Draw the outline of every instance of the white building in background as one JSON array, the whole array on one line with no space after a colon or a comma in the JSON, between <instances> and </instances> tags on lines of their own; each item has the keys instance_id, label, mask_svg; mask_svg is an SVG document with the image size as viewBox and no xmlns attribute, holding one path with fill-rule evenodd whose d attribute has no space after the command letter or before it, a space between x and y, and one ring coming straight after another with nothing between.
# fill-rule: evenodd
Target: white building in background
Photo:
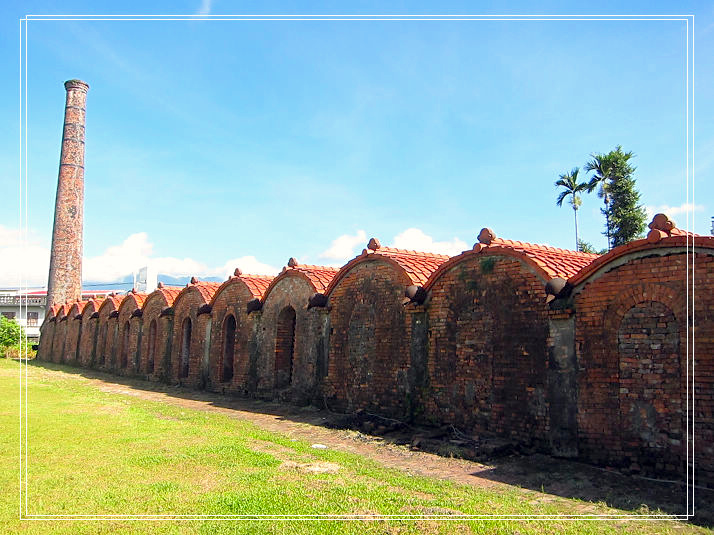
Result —
<instances>
[{"instance_id":1,"label":"white building in background","mask_svg":"<svg viewBox=\"0 0 714 535\"><path fill-rule=\"evenodd\" d=\"M47 289L22 291L17 289L0 289L0 315L16 321L24 328L29 342L33 344L38 342L40 335L40 327L44 321L47 298ZM94 290L90 291L82 290L82 299L97 298L104 298L115 290Z\"/></svg>"},{"instance_id":2,"label":"white building in background","mask_svg":"<svg viewBox=\"0 0 714 535\"><path fill-rule=\"evenodd\" d=\"M158 282L158 271L152 266L147 266L140 269L133 274L133 288L139 293L151 293L157 288Z\"/></svg>"}]
</instances>

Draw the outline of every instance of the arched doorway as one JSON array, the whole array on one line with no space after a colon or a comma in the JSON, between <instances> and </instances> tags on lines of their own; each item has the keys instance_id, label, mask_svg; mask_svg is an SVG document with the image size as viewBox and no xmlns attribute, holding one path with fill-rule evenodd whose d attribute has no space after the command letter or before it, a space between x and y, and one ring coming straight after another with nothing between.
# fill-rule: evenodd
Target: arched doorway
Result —
<instances>
[{"instance_id":1,"label":"arched doorway","mask_svg":"<svg viewBox=\"0 0 714 535\"><path fill-rule=\"evenodd\" d=\"M179 378L186 378L189 374L189 363L191 340L191 336L192 326L190 318L185 318L182 325L181 359L179 373Z\"/></svg>"},{"instance_id":2,"label":"arched doorway","mask_svg":"<svg viewBox=\"0 0 714 535\"><path fill-rule=\"evenodd\" d=\"M290 386L292 379L293 357L294 353L296 314L294 310L290 305L281 311L278 318L276 337L275 358L275 389L282 389Z\"/></svg>"},{"instance_id":3,"label":"arched doorway","mask_svg":"<svg viewBox=\"0 0 714 535\"><path fill-rule=\"evenodd\" d=\"M127 367L128 361L128 351L129 341L130 325L128 321L124 325L122 340L121 353L121 358L120 367L123 369Z\"/></svg>"},{"instance_id":4,"label":"arched doorway","mask_svg":"<svg viewBox=\"0 0 714 535\"><path fill-rule=\"evenodd\" d=\"M154 372L156 349L157 323L155 319L150 322L148 343L147 368L146 372L149 374L153 374Z\"/></svg>"},{"instance_id":5,"label":"arched doorway","mask_svg":"<svg viewBox=\"0 0 714 535\"><path fill-rule=\"evenodd\" d=\"M222 376L221 378L222 382L229 382L233 379L234 369L235 338L237 325L234 315L230 315L225 319L223 331L224 335L223 346L223 357Z\"/></svg>"}]
</instances>

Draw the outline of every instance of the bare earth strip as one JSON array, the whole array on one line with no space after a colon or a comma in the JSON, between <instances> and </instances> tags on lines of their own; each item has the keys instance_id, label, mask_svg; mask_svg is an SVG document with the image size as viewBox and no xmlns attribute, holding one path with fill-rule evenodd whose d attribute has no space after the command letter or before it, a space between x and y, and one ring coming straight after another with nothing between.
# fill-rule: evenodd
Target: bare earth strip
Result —
<instances>
[{"instance_id":1,"label":"bare earth strip","mask_svg":"<svg viewBox=\"0 0 714 535\"><path fill-rule=\"evenodd\" d=\"M494 459L487 464L411 450L408 446L394 444L384 439L349 430L332 429L325 426L335 415L329 411L256 400L235 398L154 383L137 379L115 376L90 370L76 370L92 385L104 392L134 396L140 399L171 404L179 407L220 413L236 419L249 421L266 430L281 433L288 437L326 446L332 449L358 454L410 474L433 477L483 488L510 485L522 487L525 500L532 502L556 502L566 498L576 498L589 502L578 507L580 514L602 514L609 506L641 513L658 509L665 513L683 514L685 493L682 485L626 476L572 461L556 459L543 455L513 455ZM714 525L714 490L697 489L697 523L709 526ZM286 458L284 468L321 469ZM269 448L276 454L275 445L256 445L256 449Z\"/></svg>"}]
</instances>

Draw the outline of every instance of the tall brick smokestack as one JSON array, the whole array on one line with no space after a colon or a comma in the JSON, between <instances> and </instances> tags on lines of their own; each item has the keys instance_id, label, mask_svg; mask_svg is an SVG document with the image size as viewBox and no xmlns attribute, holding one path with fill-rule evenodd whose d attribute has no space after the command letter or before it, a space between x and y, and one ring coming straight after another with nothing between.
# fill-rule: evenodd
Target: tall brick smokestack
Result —
<instances>
[{"instance_id":1,"label":"tall brick smokestack","mask_svg":"<svg viewBox=\"0 0 714 535\"><path fill-rule=\"evenodd\" d=\"M79 80L65 81L66 101L55 210L48 283L47 310L55 303L62 303L81 298L81 277L83 242L84 155L85 145L85 109L88 84Z\"/></svg>"}]
</instances>

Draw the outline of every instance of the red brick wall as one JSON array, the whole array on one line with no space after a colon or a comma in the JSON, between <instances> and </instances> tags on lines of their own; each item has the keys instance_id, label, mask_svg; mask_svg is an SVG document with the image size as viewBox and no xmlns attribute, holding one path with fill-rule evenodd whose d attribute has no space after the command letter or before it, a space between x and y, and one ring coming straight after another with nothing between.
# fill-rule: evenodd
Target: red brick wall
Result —
<instances>
[{"instance_id":1,"label":"red brick wall","mask_svg":"<svg viewBox=\"0 0 714 535\"><path fill-rule=\"evenodd\" d=\"M55 321L51 321L47 318L43 323L40 329L41 334L40 339L40 344L37 355L38 360L47 361L51 361L53 338L54 340L55 325L56 325Z\"/></svg>"},{"instance_id":2,"label":"red brick wall","mask_svg":"<svg viewBox=\"0 0 714 535\"><path fill-rule=\"evenodd\" d=\"M191 288L179 296L174 303L173 335L171 354L171 366L170 381L196 387L201 386L204 379L202 375L204 351L204 345L206 341L206 325L212 316L208 314L197 315L199 306L206 304L204 300L197 289ZM191 321L191 332L190 345L188 349L188 376L182 377L183 328L185 318Z\"/></svg>"},{"instance_id":3,"label":"red brick wall","mask_svg":"<svg viewBox=\"0 0 714 535\"><path fill-rule=\"evenodd\" d=\"M319 309L307 309L308 300L315 292L314 287L298 273L289 273L277 281L265 297L258 331L260 388L267 395L275 395L279 393L281 399L291 399L304 402L314 397L318 379L317 374L317 347L321 321ZM282 312L293 309L295 316L292 343L290 339L289 322L279 322ZM275 359L282 355L284 359L283 366L285 370L284 379L287 383L280 388L276 381L276 367L280 368ZM289 358L292 350L292 366Z\"/></svg>"},{"instance_id":4,"label":"red brick wall","mask_svg":"<svg viewBox=\"0 0 714 535\"><path fill-rule=\"evenodd\" d=\"M116 317L111 317L113 313L116 309L114 304L109 298L101 304L99 311L99 336L97 344L97 353L95 361L95 367L107 370L115 370L117 365L118 356L118 344L120 332Z\"/></svg>"},{"instance_id":5,"label":"red brick wall","mask_svg":"<svg viewBox=\"0 0 714 535\"><path fill-rule=\"evenodd\" d=\"M58 318L56 321L55 333L53 338L52 349L52 362L58 363L62 362L62 358L64 354L64 349L68 325L67 315L62 318Z\"/></svg>"},{"instance_id":6,"label":"red brick wall","mask_svg":"<svg viewBox=\"0 0 714 535\"><path fill-rule=\"evenodd\" d=\"M98 318L91 318L96 311L97 306L94 301L90 301L85 307L83 311L81 323L81 338L79 346L79 361L82 366L92 366L95 358L98 330L99 324Z\"/></svg>"},{"instance_id":7,"label":"red brick wall","mask_svg":"<svg viewBox=\"0 0 714 535\"><path fill-rule=\"evenodd\" d=\"M577 287L574 302L576 310L576 349L579 366L578 389L579 454L588 460L620 467L629 471L684 478L686 457L686 390L687 282L687 258L684 253L665 256L632 257L624 264L590 278L582 288ZM690 311L695 317L696 371L699 384L695 389L695 413L694 440L699 446L698 465L700 481L709 485L714 479L712 400L714 333L711 311L714 306L714 256L697 253L690 257L695 267L695 299Z\"/></svg>"},{"instance_id":8,"label":"red brick wall","mask_svg":"<svg viewBox=\"0 0 714 535\"><path fill-rule=\"evenodd\" d=\"M70 315L67 320L67 327L66 340L64 345L63 362L69 364L79 364L77 357L81 335L81 319L76 319L77 310L73 307Z\"/></svg>"},{"instance_id":9,"label":"red brick wall","mask_svg":"<svg viewBox=\"0 0 714 535\"><path fill-rule=\"evenodd\" d=\"M168 307L168 303L163 295L158 291L151 294L147 299L142 308L142 319L144 331L141 342L140 355L141 360L140 370L152 380L157 380L161 378L168 379L170 372L171 345L173 333L173 314L161 316L162 311ZM149 336L148 335L151 323L155 321L156 329L155 349L153 366L150 366Z\"/></svg>"},{"instance_id":10,"label":"red brick wall","mask_svg":"<svg viewBox=\"0 0 714 535\"><path fill-rule=\"evenodd\" d=\"M124 298L119 308L119 315L118 319L119 331L118 351L119 359L117 366L121 374L132 375L140 374L140 366L139 343L142 327L142 317L132 317L132 314L139 308L136 299L130 294Z\"/></svg>"},{"instance_id":11,"label":"red brick wall","mask_svg":"<svg viewBox=\"0 0 714 535\"><path fill-rule=\"evenodd\" d=\"M437 422L450 423L483 434L499 435L521 443L544 443L548 426L546 388L548 320L543 281L524 263L511 257L475 255L467 257L444 273L432 286L428 308L429 334L429 387L425 397L426 418Z\"/></svg>"},{"instance_id":12,"label":"red brick wall","mask_svg":"<svg viewBox=\"0 0 714 535\"><path fill-rule=\"evenodd\" d=\"M403 302L405 287L411 283L407 276L392 265L380 259L368 259L355 265L337 284L330 293L328 303L330 307L330 344L328 364L329 370L324 389L330 408L350 411L365 409L402 418L409 412L410 392L408 381L410 324Z\"/></svg>"},{"instance_id":13,"label":"red brick wall","mask_svg":"<svg viewBox=\"0 0 714 535\"><path fill-rule=\"evenodd\" d=\"M246 304L254 298L245 284L238 279L233 279L222 288L219 294L214 296L211 313L212 320L211 325L212 330L209 354L209 366L210 374L208 387L213 391L245 394L255 391L257 378L254 360L251 367L250 348L256 312L249 316L246 312ZM225 334L224 330L226 318L230 315L234 317L236 322L236 332L234 340L233 357L233 378L229 381L225 381L223 376L225 348Z\"/></svg>"}]
</instances>

